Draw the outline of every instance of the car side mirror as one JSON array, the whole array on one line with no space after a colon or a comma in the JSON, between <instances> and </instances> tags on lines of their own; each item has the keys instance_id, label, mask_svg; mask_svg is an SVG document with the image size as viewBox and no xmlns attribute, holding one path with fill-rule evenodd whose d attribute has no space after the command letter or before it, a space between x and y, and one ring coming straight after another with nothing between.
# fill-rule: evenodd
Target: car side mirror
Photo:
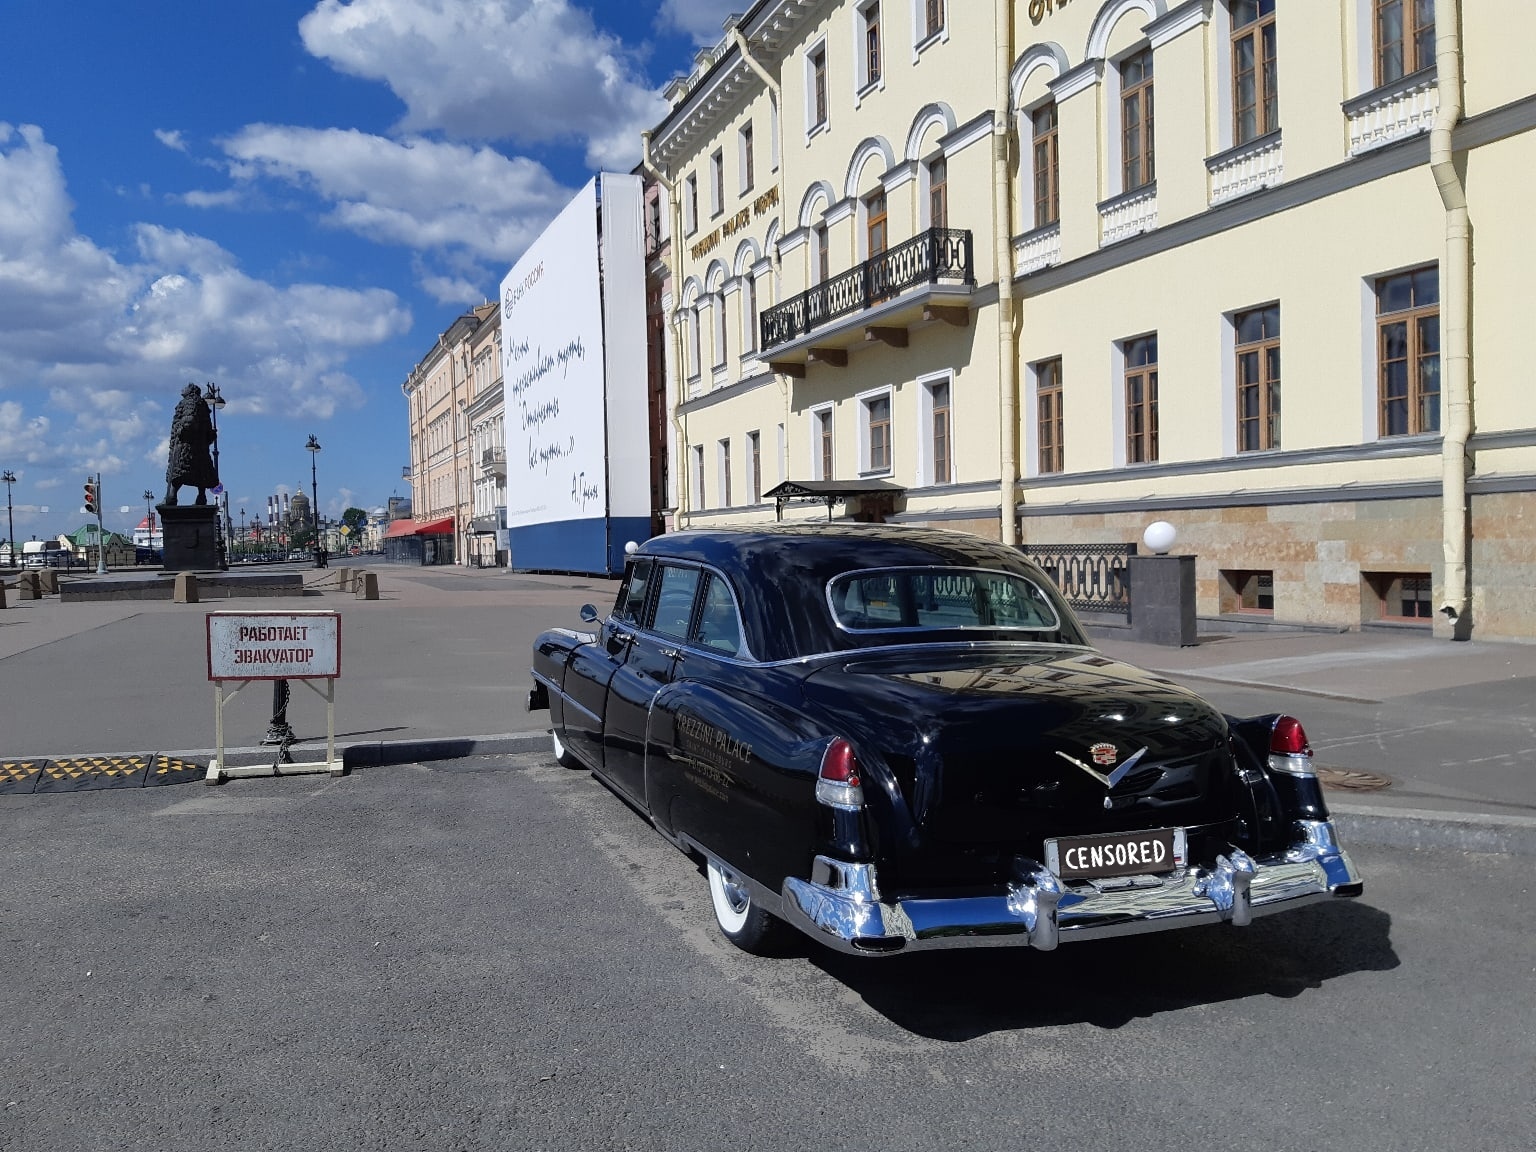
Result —
<instances>
[{"instance_id":1,"label":"car side mirror","mask_svg":"<svg viewBox=\"0 0 1536 1152\"><path fill-rule=\"evenodd\" d=\"M589 603L581 607L580 612L580 617L584 622L591 623L598 621L599 615L595 607Z\"/></svg>"}]
</instances>

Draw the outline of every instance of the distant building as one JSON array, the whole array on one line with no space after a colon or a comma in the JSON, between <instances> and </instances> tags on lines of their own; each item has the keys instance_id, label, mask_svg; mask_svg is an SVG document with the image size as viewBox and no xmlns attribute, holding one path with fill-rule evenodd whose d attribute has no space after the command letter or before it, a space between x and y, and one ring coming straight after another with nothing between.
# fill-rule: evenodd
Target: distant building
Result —
<instances>
[{"instance_id":1,"label":"distant building","mask_svg":"<svg viewBox=\"0 0 1536 1152\"><path fill-rule=\"evenodd\" d=\"M163 549L163 531L159 521L153 512L149 512L138 524L133 531L133 542L135 547L148 549L158 552Z\"/></svg>"},{"instance_id":2,"label":"distant building","mask_svg":"<svg viewBox=\"0 0 1536 1152\"><path fill-rule=\"evenodd\" d=\"M88 522L73 532L59 535L59 541L69 549L73 562L90 567L96 566L98 559L99 530L95 523ZM111 567L132 567L138 562L134 542L121 534L109 531L105 534L106 548L106 566Z\"/></svg>"}]
</instances>

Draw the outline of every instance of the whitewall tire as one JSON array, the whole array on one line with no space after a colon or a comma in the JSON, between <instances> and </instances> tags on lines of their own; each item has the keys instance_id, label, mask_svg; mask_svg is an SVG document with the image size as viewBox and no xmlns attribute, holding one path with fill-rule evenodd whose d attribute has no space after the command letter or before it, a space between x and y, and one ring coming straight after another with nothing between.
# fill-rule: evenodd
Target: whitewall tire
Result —
<instances>
[{"instance_id":1,"label":"whitewall tire","mask_svg":"<svg viewBox=\"0 0 1536 1152\"><path fill-rule=\"evenodd\" d=\"M750 953L759 954L769 951L779 931L779 921L754 902L746 885L729 870L712 858L707 861L706 869L714 914L721 933L736 946Z\"/></svg>"}]
</instances>

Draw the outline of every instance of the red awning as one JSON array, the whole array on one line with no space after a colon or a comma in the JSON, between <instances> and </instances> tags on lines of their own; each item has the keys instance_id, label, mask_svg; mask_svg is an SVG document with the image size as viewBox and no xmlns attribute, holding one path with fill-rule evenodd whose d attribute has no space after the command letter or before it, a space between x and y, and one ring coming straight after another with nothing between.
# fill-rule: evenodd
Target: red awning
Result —
<instances>
[{"instance_id":1,"label":"red awning","mask_svg":"<svg viewBox=\"0 0 1536 1152\"><path fill-rule=\"evenodd\" d=\"M385 534L385 539L397 538L410 535L452 535L454 530L454 521L452 516L426 522L419 522L408 519L401 519L391 522Z\"/></svg>"}]
</instances>

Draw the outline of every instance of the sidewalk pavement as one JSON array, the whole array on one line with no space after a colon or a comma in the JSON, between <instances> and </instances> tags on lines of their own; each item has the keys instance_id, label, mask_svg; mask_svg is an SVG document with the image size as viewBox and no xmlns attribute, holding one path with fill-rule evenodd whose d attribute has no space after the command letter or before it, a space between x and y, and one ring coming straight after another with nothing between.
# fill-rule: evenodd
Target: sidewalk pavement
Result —
<instances>
[{"instance_id":1,"label":"sidewalk pavement","mask_svg":"<svg viewBox=\"0 0 1536 1152\"><path fill-rule=\"evenodd\" d=\"M337 740L350 767L547 748L547 713L526 712L529 654L535 636L549 626L581 628L579 606L611 604L616 582L600 578L510 574L505 571L377 565L381 599L365 602L337 590L339 570L305 570L307 594L303 599L229 599L186 605L160 601L71 602L10 600L0 615L0 785L16 765L99 755L144 762L207 760L214 743L214 691L206 679L204 615L214 609L336 609L342 613L343 656L336 705ZM1117 628L1094 629L1094 642L1107 654L1184 682L1231 714L1289 711L1304 721L1344 835L1362 842L1536 854L1536 645L1438 641L1425 634L1397 632L1326 633L1284 629L1227 633L1209 625L1196 647L1170 648L1132 642ZM230 764L269 763L277 753L259 745L272 711L264 683L253 683L225 709ZM323 754L325 713L322 700L295 683L288 716L301 738L292 755L299 762Z\"/></svg>"}]
</instances>

